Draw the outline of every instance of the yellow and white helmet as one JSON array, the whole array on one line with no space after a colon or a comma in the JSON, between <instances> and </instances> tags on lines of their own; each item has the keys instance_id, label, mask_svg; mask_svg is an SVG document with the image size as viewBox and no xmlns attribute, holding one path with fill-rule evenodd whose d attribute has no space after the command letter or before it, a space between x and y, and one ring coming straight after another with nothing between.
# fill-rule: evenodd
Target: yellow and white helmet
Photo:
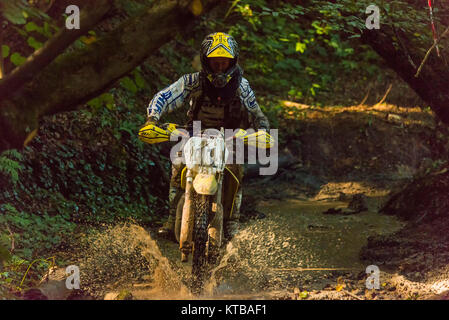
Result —
<instances>
[{"instance_id":1,"label":"yellow and white helmet","mask_svg":"<svg viewBox=\"0 0 449 320\"><path fill-rule=\"evenodd\" d=\"M237 43L233 37L228 34L221 32L217 32L208 35L202 42L200 56L202 68L210 82L216 87L220 88L225 86L229 82L232 77L232 75L238 67L237 65L239 52ZM213 58L216 57L223 57L233 59L228 69L225 73L219 74L214 73L211 69L208 62L208 58Z\"/></svg>"}]
</instances>

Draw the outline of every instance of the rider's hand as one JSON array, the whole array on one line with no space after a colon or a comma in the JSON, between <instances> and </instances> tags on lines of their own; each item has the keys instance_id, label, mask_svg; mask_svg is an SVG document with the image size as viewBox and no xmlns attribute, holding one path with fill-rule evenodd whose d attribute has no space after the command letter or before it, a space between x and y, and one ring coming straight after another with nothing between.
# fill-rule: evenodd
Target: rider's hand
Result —
<instances>
[{"instance_id":1,"label":"rider's hand","mask_svg":"<svg viewBox=\"0 0 449 320\"><path fill-rule=\"evenodd\" d=\"M269 122L268 121L264 119L260 119L259 121L256 121L256 126L257 130L255 131L264 130L267 132L269 132L270 128Z\"/></svg>"},{"instance_id":2,"label":"rider's hand","mask_svg":"<svg viewBox=\"0 0 449 320\"><path fill-rule=\"evenodd\" d=\"M264 131L269 132L270 128L268 124L264 123L261 123L258 127L257 131L262 130L266 130Z\"/></svg>"},{"instance_id":3,"label":"rider's hand","mask_svg":"<svg viewBox=\"0 0 449 320\"><path fill-rule=\"evenodd\" d=\"M151 117L148 117L146 122L143 124L141 128L142 128L151 124L154 125L156 125L158 121L155 117L149 116Z\"/></svg>"}]
</instances>

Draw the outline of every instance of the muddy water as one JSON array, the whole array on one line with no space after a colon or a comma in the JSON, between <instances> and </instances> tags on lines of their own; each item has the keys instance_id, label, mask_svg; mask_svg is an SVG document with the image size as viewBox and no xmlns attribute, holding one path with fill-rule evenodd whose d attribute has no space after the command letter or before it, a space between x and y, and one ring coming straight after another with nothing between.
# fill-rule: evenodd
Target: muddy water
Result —
<instances>
[{"instance_id":1,"label":"muddy water","mask_svg":"<svg viewBox=\"0 0 449 320\"><path fill-rule=\"evenodd\" d=\"M359 251L370 235L391 233L403 226L393 217L381 215L373 211L368 211L352 215L326 215L322 213L330 208L346 208L348 203L341 202L291 199L286 201L271 201L260 204L259 210L266 214L266 218L242 224L240 232L225 246L220 264L213 269L203 295L195 298L187 288L191 270L189 264L181 264L177 244L159 239L153 240L147 231L136 225L117 226L93 239L84 269L94 279L92 287L98 298L110 291L130 290L135 299L261 299L281 298L297 288L304 290L322 290L326 285L335 283L337 277L344 276L349 272L358 273L365 270L366 266L359 259ZM98 272L103 275L111 271L113 275L99 281Z\"/></svg>"},{"instance_id":2,"label":"muddy water","mask_svg":"<svg viewBox=\"0 0 449 320\"><path fill-rule=\"evenodd\" d=\"M354 269L367 268L359 261L358 254L369 235L380 234L388 234L396 231L403 225L395 218L390 216L382 215L372 211L366 211L361 213L349 215L333 214L322 214L330 208L346 208L348 203L333 201L323 201L289 200L290 201L266 203L260 210L268 214L268 221L266 222L281 232L285 229L285 234L289 234L291 240L280 247L287 251L293 251L298 259L296 267L323 268L343 268ZM294 268L295 261L283 262L284 267L290 266ZM280 234L280 238L286 237Z\"/></svg>"},{"instance_id":3,"label":"muddy water","mask_svg":"<svg viewBox=\"0 0 449 320\"><path fill-rule=\"evenodd\" d=\"M372 211L368 211L352 215L326 215L322 213L330 208L346 208L347 202L297 200L293 199L286 201L272 201L260 204L259 210L266 214L266 218L245 223L236 237L226 245L220 264L214 268L201 299L269 299L275 297L282 297L283 293L291 292L296 288L311 290L319 290L330 283L334 283L336 278L349 272L361 272L367 267L359 261L359 251L370 235L392 233L403 225L393 217L381 215ZM161 251L170 261L183 281L188 281L189 267L179 262L179 252L175 243L158 240ZM141 289L132 291L137 299L158 299L159 295ZM190 299L195 297L176 294L164 298L173 299Z\"/></svg>"},{"instance_id":4,"label":"muddy water","mask_svg":"<svg viewBox=\"0 0 449 320\"><path fill-rule=\"evenodd\" d=\"M267 214L266 218L246 225L243 229L228 246L222 265L215 270L208 291L209 297L216 297L234 295L248 295L252 297L268 298L285 290L291 292L296 288L311 290L320 290L327 284L334 282L337 276L350 272L357 273L366 269L366 265L362 264L359 259L359 252L369 235L392 233L403 225L392 217L380 215L375 212L365 212L353 215L324 215L323 212L330 208L346 208L348 203L323 201L290 200L288 201L271 201L260 205L260 210Z\"/></svg>"}]
</instances>

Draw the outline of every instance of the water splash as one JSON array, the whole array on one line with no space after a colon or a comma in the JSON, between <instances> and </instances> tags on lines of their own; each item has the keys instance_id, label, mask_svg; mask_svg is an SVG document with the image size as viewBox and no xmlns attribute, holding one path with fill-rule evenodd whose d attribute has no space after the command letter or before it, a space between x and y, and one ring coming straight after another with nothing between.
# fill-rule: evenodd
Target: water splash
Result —
<instances>
[{"instance_id":1,"label":"water splash","mask_svg":"<svg viewBox=\"0 0 449 320\"><path fill-rule=\"evenodd\" d=\"M176 295L185 299L191 296L188 289L183 283L180 274L173 269L168 259L163 256L156 242L145 229L135 224L125 223L126 224L108 227L104 230L93 233L86 237L80 265L81 289L97 298L102 298L106 292L125 288L133 290L132 284L138 283L147 285L146 295L151 295L155 298L166 298Z\"/></svg>"}]
</instances>

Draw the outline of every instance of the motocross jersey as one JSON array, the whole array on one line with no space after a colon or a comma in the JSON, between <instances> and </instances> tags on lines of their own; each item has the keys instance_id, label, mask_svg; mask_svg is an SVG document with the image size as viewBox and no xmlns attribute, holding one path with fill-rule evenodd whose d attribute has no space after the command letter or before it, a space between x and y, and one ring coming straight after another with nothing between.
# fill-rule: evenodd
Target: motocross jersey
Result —
<instances>
[{"instance_id":1,"label":"motocross jersey","mask_svg":"<svg viewBox=\"0 0 449 320\"><path fill-rule=\"evenodd\" d=\"M269 123L266 117L261 110L256 100L255 95L249 84L247 79L241 77L234 94L224 100L205 93L205 82L200 72L184 75L175 82L162 90L155 95L149 104L147 111L148 117L153 117L158 120L165 112L170 112L182 106L187 102L190 102L190 108L187 114L189 117L189 125L193 121L197 120L201 121L202 128L218 128L222 126L226 128L247 128L252 125L256 129L263 128L269 130Z\"/></svg>"}]
</instances>

